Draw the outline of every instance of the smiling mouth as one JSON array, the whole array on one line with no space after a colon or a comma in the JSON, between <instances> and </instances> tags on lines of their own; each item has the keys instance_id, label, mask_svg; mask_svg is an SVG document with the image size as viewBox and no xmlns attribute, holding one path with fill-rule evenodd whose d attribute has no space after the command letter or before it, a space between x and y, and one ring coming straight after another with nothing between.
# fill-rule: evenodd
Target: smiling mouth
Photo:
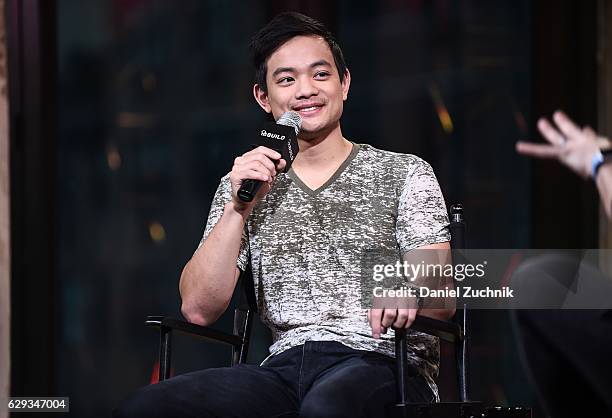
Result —
<instances>
[{"instance_id":1,"label":"smiling mouth","mask_svg":"<svg viewBox=\"0 0 612 418\"><path fill-rule=\"evenodd\" d=\"M307 115L315 113L319 111L323 106L323 104L315 104L317 105L306 106L302 106L294 108L294 110L303 115Z\"/></svg>"}]
</instances>

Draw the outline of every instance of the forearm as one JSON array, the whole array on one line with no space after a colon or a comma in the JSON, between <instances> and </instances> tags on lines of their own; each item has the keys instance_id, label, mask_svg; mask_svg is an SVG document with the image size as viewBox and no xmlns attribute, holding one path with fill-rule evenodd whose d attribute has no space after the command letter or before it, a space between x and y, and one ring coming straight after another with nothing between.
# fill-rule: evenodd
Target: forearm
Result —
<instances>
[{"instance_id":1,"label":"forearm","mask_svg":"<svg viewBox=\"0 0 612 418\"><path fill-rule=\"evenodd\" d=\"M601 166L597 173L596 180L596 184L600 198L601 202L604 207L606 215L609 220L612 220L612 164L607 163Z\"/></svg>"},{"instance_id":2,"label":"forearm","mask_svg":"<svg viewBox=\"0 0 612 418\"><path fill-rule=\"evenodd\" d=\"M426 308L419 310L418 315L420 315L439 320L446 321L450 320L454 315L457 309L453 308L436 308L426 309Z\"/></svg>"},{"instance_id":3,"label":"forearm","mask_svg":"<svg viewBox=\"0 0 612 418\"><path fill-rule=\"evenodd\" d=\"M417 265L423 263L426 265L436 266L440 269L433 268L433 272L444 270L445 266L452 264L452 255L450 249L450 243L446 242L422 247L412 254L406 253L404 260ZM452 318L455 313L455 306L456 302L455 297L426 297L422 302L422 307L417 314L435 319L446 321ZM454 283L451 277L441 276L434 275L430 276L422 276L415 280L415 283L420 286L435 290L454 289Z\"/></svg>"},{"instance_id":4,"label":"forearm","mask_svg":"<svg viewBox=\"0 0 612 418\"><path fill-rule=\"evenodd\" d=\"M437 297L427 297L422 302L422 307L417 314L439 320L446 321L450 320L454 315L456 311L456 298L451 296L441 296ZM437 285L434 285L435 290L451 290L455 288L453 281L449 278L445 278L443 279L438 279Z\"/></svg>"},{"instance_id":5,"label":"forearm","mask_svg":"<svg viewBox=\"0 0 612 418\"><path fill-rule=\"evenodd\" d=\"M246 217L235 210L231 202L225 205L223 214L205 241L184 268L180 279L179 288L182 301L182 313L189 321L203 325L209 325L215 322L226 309L231 299L238 277L236 264L239 253L244 225Z\"/></svg>"}]
</instances>

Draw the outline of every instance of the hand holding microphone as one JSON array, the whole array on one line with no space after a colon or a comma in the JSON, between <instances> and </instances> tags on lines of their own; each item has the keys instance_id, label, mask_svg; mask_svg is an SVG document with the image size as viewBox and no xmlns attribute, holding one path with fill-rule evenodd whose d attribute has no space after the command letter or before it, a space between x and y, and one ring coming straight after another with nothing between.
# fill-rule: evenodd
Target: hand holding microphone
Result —
<instances>
[{"instance_id":1,"label":"hand holding microphone","mask_svg":"<svg viewBox=\"0 0 612 418\"><path fill-rule=\"evenodd\" d=\"M295 112L285 112L275 124L271 123L267 124L258 133L258 147L235 159L230 178L235 203L244 209L252 206L251 202L257 201L256 197L260 198L270 190L273 180L278 172L287 172L298 153L297 134L301 126L301 117Z\"/></svg>"}]
</instances>

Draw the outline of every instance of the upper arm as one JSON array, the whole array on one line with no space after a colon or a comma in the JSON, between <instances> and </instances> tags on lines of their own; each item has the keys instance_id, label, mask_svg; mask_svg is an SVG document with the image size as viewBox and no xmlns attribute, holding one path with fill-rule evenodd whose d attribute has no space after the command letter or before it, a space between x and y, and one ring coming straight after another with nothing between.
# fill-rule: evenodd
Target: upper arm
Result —
<instances>
[{"instance_id":1,"label":"upper arm","mask_svg":"<svg viewBox=\"0 0 612 418\"><path fill-rule=\"evenodd\" d=\"M416 248L416 250L450 250L450 244L449 240L444 242L437 243L425 245Z\"/></svg>"},{"instance_id":2,"label":"upper arm","mask_svg":"<svg viewBox=\"0 0 612 418\"><path fill-rule=\"evenodd\" d=\"M427 266L442 265L442 272L445 265L451 265L452 261L451 249L449 240L444 242L423 245L403 253L401 260L410 264ZM424 271L429 271L434 273L426 276L424 280L437 279L435 287L438 288L445 285L452 284L452 275L449 277L442 276L438 278L438 270L431 268L433 269L424 269ZM423 285L432 286L431 281L422 281ZM442 279L450 279L448 280L440 280Z\"/></svg>"}]
</instances>

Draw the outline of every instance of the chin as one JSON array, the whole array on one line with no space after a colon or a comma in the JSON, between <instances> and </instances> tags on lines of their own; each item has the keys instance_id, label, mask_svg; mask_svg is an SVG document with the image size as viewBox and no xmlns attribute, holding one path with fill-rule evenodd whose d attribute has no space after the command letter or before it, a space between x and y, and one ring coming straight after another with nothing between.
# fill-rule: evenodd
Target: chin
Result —
<instances>
[{"instance_id":1,"label":"chin","mask_svg":"<svg viewBox=\"0 0 612 418\"><path fill-rule=\"evenodd\" d=\"M332 124L333 125L325 125L317 124L314 126L310 126L309 122L302 125L302 129L299 136L304 138L303 139L320 137L328 134L336 128L336 125Z\"/></svg>"},{"instance_id":2,"label":"chin","mask_svg":"<svg viewBox=\"0 0 612 418\"><path fill-rule=\"evenodd\" d=\"M306 131L301 131L298 138L301 140L307 141L311 141L321 136L320 133L316 132Z\"/></svg>"}]
</instances>

